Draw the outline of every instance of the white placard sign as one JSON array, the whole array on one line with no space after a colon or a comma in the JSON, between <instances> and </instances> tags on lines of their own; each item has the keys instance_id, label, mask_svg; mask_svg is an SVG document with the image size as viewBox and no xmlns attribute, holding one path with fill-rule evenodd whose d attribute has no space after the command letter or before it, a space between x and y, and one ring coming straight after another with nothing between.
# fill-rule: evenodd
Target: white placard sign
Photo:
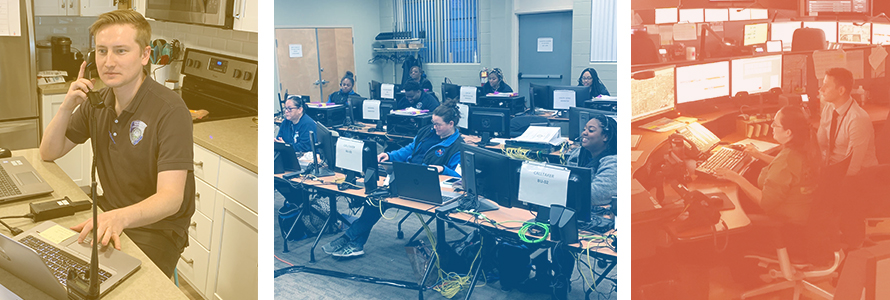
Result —
<instances>
[{"instance_id":1,"label":"white placard sign","mask_svg":"<svg viewBox=\"0 0 890 300\"><path fill-rule=\"evenodd\" d=\"M460 89L460 103L469 103L476 104L476 95L477 91L476 87L468 86L461 86Z\"/></svg>"},{"instance_id":2,"label":"white placard sign","mask_svg":"<svg viewBox=\"0 0 890 300\"><path fill-rule=\"evenodd\" d=\"M382 84L381 87L381 98L386 99L394 99L394 85L392 84Z\"/></svg>"},{"instance_id":3,"label":"white placard sign","mask_svg":"<svg viewBox=\"0 0 890 300\"><path fill-rule=\"evenodd\" d=\"M301 44L290 44L289 47L289 57L292 58L296 58L303 57L302 46Z\"/></svg>"},{"instance_id":4,"label":"white placard sign","mask_svg":"<svg viewBox=\"0 0 890 300\"><path fill-rule=\"evenodd\" d=\"M21 25L21 8L18 0L5 0L0 2L0 36L22 36Z\"/></svg>"},{"instance_id":5,"label":"white placard sign","mask_svg":"<svg viewBox=\"0 0 890 300\"><path fill-rule=\"evenodd\" d=\"M568 109L571 107L575 107L576 101L575 92L571 90L553 90L554 109Z\"/></svg>"},{"instance_id":6,"label":"white placard sign","mask_svg":"<svg viewBox=\"0 0 890 300\"><path fill-rule=\"evenodd\" d=\"M362 108L363 115L363 119L374 120L380 120L380 100L364 100L363 103L363 110Z\"/></svg>"},{"instance_id":7,"label":"white placard sign","mask_svg":"<svg viewBox=\"0 0 890 300\"><path fill-rule=\"evenodd\" d=\"M353 171L362 170L362 150L364 143L358 140L342 137L337 139L336 148L336 167Z\"/></svg>"},{"instance_id":8,"label":"white placard sign","mask_svg":"<svg viewBox=\"0 0 890 300\"><path fill-rule=\"evenodd\" d=\"M464 104L457 104L458 110L459 108L461 118L459 120L457 125L461 128L469 129L468 128L469 106Z\"/></svg>"},{"instance_id":9,"label":"white placard sign","mask_svg":"<svg viewBox=\"0 0 890 300\"><path fill-rule=\"evenodd\" d=\"M553 38L551 37L541 37L537 39L537 52L553 52Z\"/></svg>"},{"instance_id":10,"label":"white placard sign","mask_svg":"<svg viewBox=\"0 0 890 300\"><path fill-rule=\"evenodd\" d=\"M567 197L568 182L570 171L566 169L533 162L523 162L520 172L519 193L518 197L520 201L539 205L549 207L553 204L559 204L565 206Z\"/></svg>"}]
</instances>

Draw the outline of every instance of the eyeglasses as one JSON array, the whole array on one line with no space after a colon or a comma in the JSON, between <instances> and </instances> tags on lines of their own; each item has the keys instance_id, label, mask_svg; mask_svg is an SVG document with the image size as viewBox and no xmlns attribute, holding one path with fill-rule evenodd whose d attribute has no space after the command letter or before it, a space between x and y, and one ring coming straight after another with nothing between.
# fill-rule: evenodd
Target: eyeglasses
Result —
<instances>
[{"instance_id":1,"label":"eyeglasses","mask_svg":"<svg viewBox=\"0 0 890 300\"><path fill-rule=\"evenodd\" d=\"M437 128L442 127L446 125L445 123L437 123L433 122L432 125Z\"/></svg>"},{"instance_id":2,"label":"eyeglasses","mask_svg":"<svg viewBox=\"0 0 890 300\"><path fill-rule=\"evenodd\" d=\"M582 80L593 80L593 78L591 77L582 77Z\"/></svg>"},{"instance_id":3,"label":"eyeglasses","mask_svg":"<svg viewBox=\"0 0 890 300\"><path fill-rule=\"evenodd\" d=\"M285 107L285 111L288 112L298 109L297 107Z\"/></svg>"}]
</instances>

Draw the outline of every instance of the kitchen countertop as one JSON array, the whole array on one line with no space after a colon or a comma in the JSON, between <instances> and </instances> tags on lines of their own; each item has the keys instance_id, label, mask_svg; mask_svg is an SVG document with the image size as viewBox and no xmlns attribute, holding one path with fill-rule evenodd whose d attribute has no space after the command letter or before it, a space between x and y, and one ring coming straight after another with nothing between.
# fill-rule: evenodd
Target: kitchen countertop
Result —
<instances>
[{"instance_id":1,"label":"kitchen countertop","mask_svg":"<svg viewBox=\"0 0 890 300\"><path fill-rule=\"evenodd\" d=\"M72 81L68 81L70 82L52 84L40 86L38 87L41 93L45 95L58 94L66 94L69 88ZM99 89L106 87L106 85L100 80L98 78L94 84L94 88Z\"/></svg>"},{"instance_id":2,"label":"kitchen countertop","mask_svg":"<svg viewBox=\"0 0 890 300\"><path fill-rule=\"evenodd\" d=\"M193 124L193 135L195 143L255 173L258 173L258 152L257 148L258 132L258 124L252 119L255 117L245 117L216 121L197 123Z\"/></svg>"}]
</instances>

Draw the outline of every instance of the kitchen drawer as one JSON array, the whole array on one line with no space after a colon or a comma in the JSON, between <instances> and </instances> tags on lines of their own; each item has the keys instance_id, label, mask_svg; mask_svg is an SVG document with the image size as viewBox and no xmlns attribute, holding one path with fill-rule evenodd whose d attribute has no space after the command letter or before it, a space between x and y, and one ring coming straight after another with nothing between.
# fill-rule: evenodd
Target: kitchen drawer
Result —
<instances>
[{"instance_id":1,"label":"kitchen drawer","mask_svg":"<svg viewBox=\"0 0 890 300\"><path fill-rule=\"evenodd\" d=\"M225 159L221 159L219 166L220 174L217 186L219 190L255 212L258 212L258 204L257 195L258 191L257 184L257 174L252 172Z\"/></svg>"},{"instance_id":2,"label":"kitchen drawer","mask_svg":"<svg viewBox=\"0 0 890 300\"><path fill-rule=\"evenodd\" d=\"M203 179L211 186L216 186L217 184L220 157L216 154L196 144L194 146L194 172L196 177Z\"/></svg>"},{"instance_id":3,"label":"kitchen drawer","mask_svg":"<svg viewBox=\"0 0 890 300\"><path fill-rule=\"evenodd\" d=\"M188 228L189 236L197 240L200 244L206 248L209 248L210 243L211 239L212 225L212 220L206 216L202 213L196 211L192 216L190 224Z\"/></svg>"},{"instance_id":4,"label":"kitchen drawer","mask_svg":"<svg viewBox=\"0 0 890 300\"><path fill-rule=\"evenodd\" d=\"M212 218L215 204L216 200L216 192L215 188L200 178L195 178L195 198L196 212L200 212L209 217Z\"/></svg>"},{"instance_id":5,"label":"kitchen drawer","mask_svg":"<svg viewBox=\"0 0 890 300\"><path fill-rule=\"evenodd\" d=\"M207 278L209 255L209 251L201 246L195 239L189 237L189 246L185 248L179 260L178 260L176 268L179 276L187 279L198 292L204 294Z\"/></svg>"}]
</instances>

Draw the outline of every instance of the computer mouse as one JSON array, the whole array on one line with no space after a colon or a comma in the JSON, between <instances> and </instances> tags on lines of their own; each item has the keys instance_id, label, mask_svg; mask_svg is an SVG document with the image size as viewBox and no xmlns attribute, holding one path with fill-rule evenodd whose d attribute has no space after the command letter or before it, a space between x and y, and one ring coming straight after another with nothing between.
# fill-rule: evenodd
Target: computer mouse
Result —
<instances>
[{"instance_id":1,"label":"computer mouse","mask_svg":"<svg viewBox=\"0 0 890 300\"><path fill-rule=\"evenodd\" d=\"M12 156L11 150L4 148L0 148L0 158L7 158Z\"/></svg>"}]
</instances>

